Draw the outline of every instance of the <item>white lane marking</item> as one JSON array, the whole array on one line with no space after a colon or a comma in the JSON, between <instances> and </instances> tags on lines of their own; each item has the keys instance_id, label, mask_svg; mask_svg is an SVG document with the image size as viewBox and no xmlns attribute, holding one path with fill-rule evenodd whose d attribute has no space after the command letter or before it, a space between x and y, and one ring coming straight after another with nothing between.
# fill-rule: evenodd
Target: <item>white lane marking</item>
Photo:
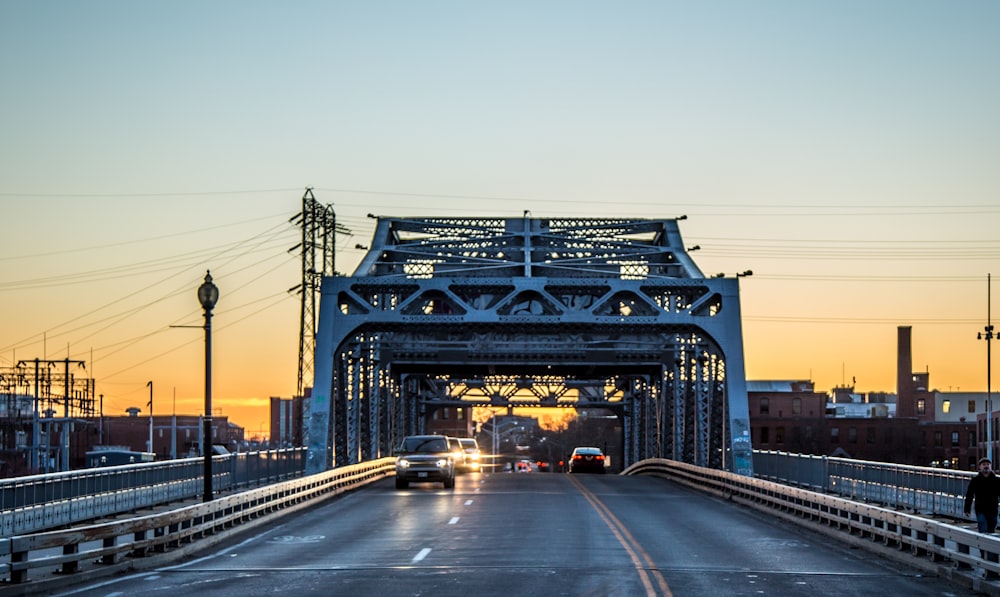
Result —
<instances>
[{"instance_id":1,"label":"white lane marking","mask_svg":"<svg viewBox=\"0 0 1000 597\"><path fill-rule=\"evenodd\" d=\"M432 550L429 548L424 548L412 559L412 563L418 562L424 559Z\"/></svg>"},{"instance_id":2,"label":"white lane marking","mask_svg":"<svg viewBox=\"0 0 1000 597\"><path fill-rule=\"evenodd\" d=\"M467 500L464 505L468 506L472 504L473 502L473 500L469 499L471 500Z\"/></svg>"},{"instance_id":3,"label":"white lane marking","mask_svg":"<svg viewBox=\"0 0 1000 597\"><path fill-rule=\"evenodd\" d=\"M454 525L455 524L459 521L459 517L455 517L451 518L448 524L450 525Z\"/></svg>"}]
</instances>

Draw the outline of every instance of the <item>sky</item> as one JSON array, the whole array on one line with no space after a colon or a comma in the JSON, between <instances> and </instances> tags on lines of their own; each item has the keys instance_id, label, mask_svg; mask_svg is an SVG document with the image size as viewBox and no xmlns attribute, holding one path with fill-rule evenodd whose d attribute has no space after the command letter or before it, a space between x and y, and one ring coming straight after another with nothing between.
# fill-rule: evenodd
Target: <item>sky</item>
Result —
<instances>
[{"instance_id":1,"label":"sky","mask_svg":"<svg viewBox=\"0 0 1000 597\"><path fill-rule=\"evenodd\" d=\"M204 340L196 290L209 269L221 293L213 318L213 407L254 434L267 431L269 396L291 397L296 390L300 301L290 289L300 283L299 232L291 222L308 187L350 233L338 235L336 271L352 273L372 235L372 214L390 216L501 216L671 218L686 214L680 231L705 275L754 271L740 282L747 379L812 379L820 392L851 383L860 391L895 391L897 326L913 326L913 369L930 372L931 386L944 391L986 391L988 342L976 339L990 318L988 274L1000 275L1000 5L993 0L732 1L367 2L1 1L0 8L0 368L33 358L83 360L109 415L145 405L153 393L154 413L196 414L203 410Z\"/></svg>"}]
</instances>

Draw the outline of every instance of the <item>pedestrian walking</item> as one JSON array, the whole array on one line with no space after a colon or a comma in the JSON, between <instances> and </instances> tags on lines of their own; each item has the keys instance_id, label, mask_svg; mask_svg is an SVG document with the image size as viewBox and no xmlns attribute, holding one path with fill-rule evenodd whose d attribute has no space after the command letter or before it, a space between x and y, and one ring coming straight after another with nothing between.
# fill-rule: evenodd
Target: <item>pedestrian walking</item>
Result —
<instances>
[{"instance_id":1,"label":"pedestrian walking","mask_svg":"<svg viewBox=\"0 0 1000 597\"><path fill-rule=\"evenodd\" d=\"M998 509L998 502L1000 502L1000 479L993 472L990 459L981 458L978 463L978 474L970 480L965 498L964 515L969 518L974 505L979 533L993 533L997 527Z\"/></svg>"}]
</instances>

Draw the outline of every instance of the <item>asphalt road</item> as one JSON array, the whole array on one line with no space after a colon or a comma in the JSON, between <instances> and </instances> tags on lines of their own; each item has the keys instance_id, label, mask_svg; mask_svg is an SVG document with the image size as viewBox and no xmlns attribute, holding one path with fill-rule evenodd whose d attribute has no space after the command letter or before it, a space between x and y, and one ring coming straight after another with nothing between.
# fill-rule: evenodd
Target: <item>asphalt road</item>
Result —
<instances>
[{"instance_id":1,"label":"asphalt road","mask_svg":"<svg viewBox=\"0 0 1000 597\"><path fill-rule=\"evenodd\" d=\"M316 596L548 596L713 596L760 595L783 596L906 595L910 597L972 594L946 580L925 575L739 506L657 478L535 473L463 474L452 491L438 485L413 485L407 490L395 490L391 478L234 537L176 565L114 579L107 579L60 594L93 597L184 595L243 597L250 595Z\"/></svg>"}]
</instances>

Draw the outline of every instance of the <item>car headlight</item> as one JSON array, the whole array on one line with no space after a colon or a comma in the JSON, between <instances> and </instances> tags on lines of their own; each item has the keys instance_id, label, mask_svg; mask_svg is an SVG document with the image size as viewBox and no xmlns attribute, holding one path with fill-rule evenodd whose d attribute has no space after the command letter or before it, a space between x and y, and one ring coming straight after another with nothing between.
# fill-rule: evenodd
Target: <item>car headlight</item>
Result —
<instances>
[{"instance_id":1,"label":"car headlight","mask_svg":"<svg viewBox=\"0 0 1000 597\"><path fill-rule=\"evenodd\" d=\"M440 468L446 468L449 464L449 459L439 459L436 464Z\"/></svg>"},{"instance_id":2,"label":"car headlight","mask_svg":"<svg viewBox=\"0 0 1000 597\"><path fill-rule=\"evenodd\" d=\"M397 460L396 464L397 468L405 469L409 467L410 466L410 462L408 460L404 459L399 459L401 460Z\"/></svg>"}]
</instances>

